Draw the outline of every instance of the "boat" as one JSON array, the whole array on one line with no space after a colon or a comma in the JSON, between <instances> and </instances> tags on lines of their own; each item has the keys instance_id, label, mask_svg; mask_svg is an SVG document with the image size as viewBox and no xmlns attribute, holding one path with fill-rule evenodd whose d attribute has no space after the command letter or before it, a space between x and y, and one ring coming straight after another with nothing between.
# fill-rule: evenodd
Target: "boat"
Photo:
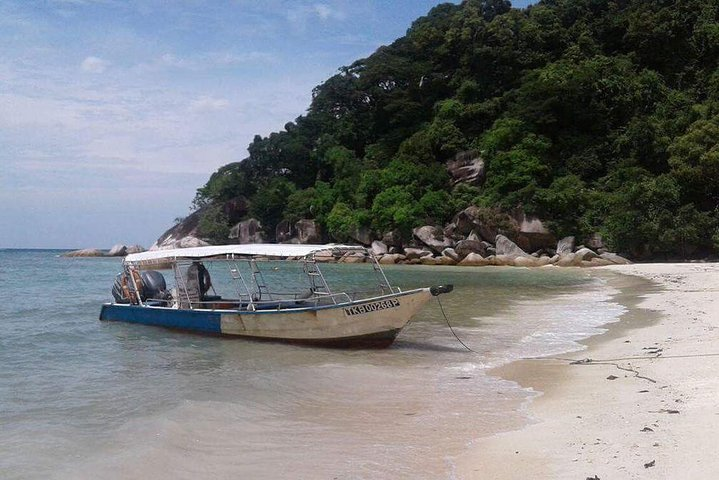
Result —
<instances>
[{"instance_id":1,"label":"boat","mask_svg":"<svg viewBox=\"0 0 719 480\"><path fill-rule=\"evenodd\" d=\"M100 320L136 323L204 333L243 337L250 339L354 347L388 347L408 323L432 297L452 291L452 284L405 290L391 285L375 256L365 247L348 245L243 244L150 251L126 255L112 288L113 302L102 305ZM331 286L326 268L337 278L339 285ZM168 270L172 282L168 283L162 270Z\"/></svg>"}]
</instances>

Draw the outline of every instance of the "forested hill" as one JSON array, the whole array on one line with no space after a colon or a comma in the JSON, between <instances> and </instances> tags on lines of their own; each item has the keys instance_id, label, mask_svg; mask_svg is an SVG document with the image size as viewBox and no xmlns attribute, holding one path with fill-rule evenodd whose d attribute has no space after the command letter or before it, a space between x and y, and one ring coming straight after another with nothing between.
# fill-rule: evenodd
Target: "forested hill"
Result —
<instances>
[{"instance_id":1,"label":"forested hill","mask_svg":"<svg viewBox=\"0 0 719 480\"><path fill-rule=\"evenodd\" d=\"M232 224L250 217L260 220L268 240L274 240L276 225L283 220L315 219L329 240L346 241L362 229L378 238L391 229L410 237L412 228L424 225L445 225L460 210L475 204L491 218L520 210L543 220L556 236L601 233L609 247L636 257L705 255L719 250L719 22L719 2L708 0L545 0L522 11L501 0L468 0L459 5L441 4L413 23L405 36L344 68L315 89L307 113L267 137L256 136L249 147L249 158L220 168L198 192L194 206L199 209L201 235L224 242ZM481 158L485 167L478 182L453 184L446 164L460 153Z\"/></svg>"}]
</instances>

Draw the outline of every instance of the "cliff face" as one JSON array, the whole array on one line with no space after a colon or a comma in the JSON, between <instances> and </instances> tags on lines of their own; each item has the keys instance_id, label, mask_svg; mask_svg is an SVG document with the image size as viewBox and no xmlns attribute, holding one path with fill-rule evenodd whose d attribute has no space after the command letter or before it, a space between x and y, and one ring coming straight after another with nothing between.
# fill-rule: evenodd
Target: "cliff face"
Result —
<instances>
[{"instance_id":1,"label":"cliff face","mask_svg":"<svg viewBox=\"0 0 719 480\"><path fill-rule=\"evenodd\" d=\"M150 250L181 248L209 245L209 243L199 238L199 224L201 219L205 212L205 209L199 209L188 216L162 234L154 244L150 248Z\"/></svg>"}]
</instances>

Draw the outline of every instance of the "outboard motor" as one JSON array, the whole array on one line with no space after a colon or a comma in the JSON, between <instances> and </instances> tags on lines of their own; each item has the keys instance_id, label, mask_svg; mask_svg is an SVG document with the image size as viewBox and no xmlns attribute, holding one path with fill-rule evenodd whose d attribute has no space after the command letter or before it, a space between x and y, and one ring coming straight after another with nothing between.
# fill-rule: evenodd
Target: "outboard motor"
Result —
<instances>
[{"instance_id":1,"label":"outboard motor","mask_svg":"<svg viewBox=\"0 0 719 480\"><path fill-rule=\"evenodd\" d=\"M125 297L123 293L122 278L125 273L119 273L116 277L112 289L112 294L114 299L116 303L121 304L126 304L130 303L130 299Z\"/></svg>"},{"instance_id":2,"label":"outboard motor","mask_svg":"<svg viewBox=\"0 0 719 480\"><path fill-rule=\"evenodd\" d=\"M141 297L143 301L147 299L166 299L168 295L165 278L160 272L152 270L141 271L141 277L143 288Z\"/></svg>"}]
</instances>

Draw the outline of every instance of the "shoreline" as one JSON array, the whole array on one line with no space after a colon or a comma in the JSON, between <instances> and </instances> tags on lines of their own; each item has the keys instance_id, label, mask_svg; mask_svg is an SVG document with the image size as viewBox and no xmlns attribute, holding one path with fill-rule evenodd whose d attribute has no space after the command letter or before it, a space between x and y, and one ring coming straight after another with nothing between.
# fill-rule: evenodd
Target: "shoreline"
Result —
<instances>
[{"instance_id":1,"label":"shoreline","mask_svg":"<svg viewBox=\"0 0 719 480\"><path fill-rule=\"evenodd\" d=\"M719 264L682 263L678 264L640 264L604 267L594 272L621 291L623 282L634 282L638 276L659 286L619 295L618 301L629 308L618 323L606 324L607 332L581 341L588 349L541 360L522 360L496 369L489 373L542 393L524 407L530 423L520 429L478 439L456 461L457 477L462 479L567 478L708 478L719 471L719 461L714 454L714 446L719 439L719 413L714 396L718 389L719 345L719 306L713 298L719 288ZM576 359L595 358L592 364L573 365L567 360L552 359L557 357Z\"/></svg>"}]
</instances>

